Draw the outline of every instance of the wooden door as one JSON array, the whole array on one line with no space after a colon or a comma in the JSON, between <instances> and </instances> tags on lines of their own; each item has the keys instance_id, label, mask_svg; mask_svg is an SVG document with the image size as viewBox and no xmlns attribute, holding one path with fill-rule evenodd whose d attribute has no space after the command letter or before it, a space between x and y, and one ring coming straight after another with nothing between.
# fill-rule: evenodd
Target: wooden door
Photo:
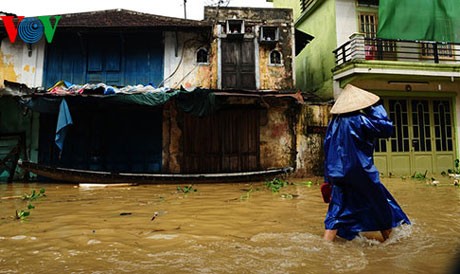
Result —
<instances>
[{"instance_id":1,"label":"wooden door","mask_svg":"<svg viewBox=\"0 0 460 274\"><path fill-rule=\"evenodd\" d=\"M204 117L198 117L190 115L185 115L184 119L183 144L183 158L182 171L185 173L211 173L228 172L249 171L258 170L260 166L259 150L260 140L259 128L260 124L259 119L259 110L247 109L236 109L231 110L222 110L214 114Z\"/></svg>"},{"instance_id":2,"label":"wooden door","mask_svg":"<svg viewBox=\"0 0 460 274\"><path fill-rule=\"evenodd\" d=\"M252 90L256 89L255 72L255 48L253 40L222 40L222 88L247 89Z\"/></svg>"}]
</instances>

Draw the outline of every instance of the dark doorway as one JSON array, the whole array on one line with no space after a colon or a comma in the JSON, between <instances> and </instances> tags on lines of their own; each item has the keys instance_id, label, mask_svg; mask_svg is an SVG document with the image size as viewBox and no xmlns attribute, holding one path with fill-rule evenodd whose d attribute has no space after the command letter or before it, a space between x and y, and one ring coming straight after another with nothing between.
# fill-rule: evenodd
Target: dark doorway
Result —
<instances>
[{"instance_id":1,"label":"dark doorway","mask_svg":"<svg viewBox=\"0 0 460 274\"><path fill-rule=\"evenodd\" d=\"M162 160L162 112L160 108L150 108L114 106L82 105L69 104L73 121L66 136L61 157L54 141L56 128L57 114L40 113L39 159L40 163L54 166L79 169L97 170L117 172L161 172Z\"/></svg>"}]
</instances>

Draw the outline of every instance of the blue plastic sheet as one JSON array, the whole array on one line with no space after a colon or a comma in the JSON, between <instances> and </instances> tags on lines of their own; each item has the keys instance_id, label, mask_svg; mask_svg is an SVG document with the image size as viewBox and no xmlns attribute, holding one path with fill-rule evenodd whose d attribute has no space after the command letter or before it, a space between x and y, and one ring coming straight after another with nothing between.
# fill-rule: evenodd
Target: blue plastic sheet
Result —
<instances>
[{"instance_id":1,"label":"blue plastic sheet","mask_svg":"<svg viewBox=\"0 0 460 274\"><path fill-rule=\"evenodd\" d=\"M382 105L367 108L363 111L344 114L334 116L328 127L324 146L325 150L325 180L333 185L332 190L332 195L325 221L325 229L338 229L337 236L350 240L357 236L359 232L368 231L380 231L395 227L403 223L410 224L409 220L394 198L380 181L379 173L373 162L374 142L376 138L386 138L391 136L393 128L392 122L388 118Z\"/></svg>"}]
</instances>

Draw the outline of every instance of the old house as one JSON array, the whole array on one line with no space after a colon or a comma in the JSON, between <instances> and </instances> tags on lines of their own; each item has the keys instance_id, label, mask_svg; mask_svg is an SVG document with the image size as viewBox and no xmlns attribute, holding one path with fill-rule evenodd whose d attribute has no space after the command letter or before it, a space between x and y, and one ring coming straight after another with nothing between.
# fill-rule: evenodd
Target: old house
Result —
<instances>
[{"instance_id":1,"label":"old house","mask_svg":"<svg viewBox=\"0 0 460 274\"><path fill-rule=\"evenodd\" d=\"M304 110L304 96L295 90L294 63L295 35L291 9L228 8L205 7L205 20L200 21L172 18L124 10L112 10L67 14L49 19L57 26L52 42L42 40L33 44L17 41L11 44L4 30L1 48L1 79L35 87L28 96L20 97L27 100L27 109L8 96L0 96L0 103L10 106L13 110L0 109L0 129L3 136L15 128L10 124L20 124L19 132L25 132L27 158L45 165L116 172L171 173L209 173L251 171L283 167L296 167L300 133L299 113ZM71 118L65 139L61 139L60 148L56 143L56 129L59 115L70 112ZM14 95L10 88L3 87L2 94ZM12 117L21 116L24 123ZM61 104L64 100L67 104L64 109Z\"/></svg>"},{"instance_id":2,"label":"old house","mask_svg":"<svg viewBox=\"0 0 460 274\"><path fill-rule=\"evenodd\" d=\"M274 6L281 8L294 8L295 27L316 37L306 49L301 52L296 60L296 73L297 87L303 90L314 92L325 99L331 99L338 95L344 86L350 83L379 95L395 125L394 135L389 140L380 140L376 146L375 161L378 168L385 175L405 176L417 173L438 175L454 167L454 161L458 156L458 141L459 129L455 122L459 119L459 108L458 95L460 91L458 53L459 44L449 41L429 41L421 39L411 39L403 34L399 39L386 39L378 37L379 21L379 0L320 0L316 1L298 0L281 1L273 0Z\"/></svg>"}]
</instances>

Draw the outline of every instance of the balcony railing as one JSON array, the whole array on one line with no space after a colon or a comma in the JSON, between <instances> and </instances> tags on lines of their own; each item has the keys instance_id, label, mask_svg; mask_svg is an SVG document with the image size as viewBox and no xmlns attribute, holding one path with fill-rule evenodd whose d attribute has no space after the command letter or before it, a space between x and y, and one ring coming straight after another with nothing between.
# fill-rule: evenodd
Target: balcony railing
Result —
<instances>
[{"instance_id":1,"label":"balcony railing","mask_svg":"<svg viewBox=\"0 0 460 274\"><path fill-rule=\"evenodd\" d=\"M372 60L395 61L417 62L434 63L447 63L456 64L460 63L460 43L451 43L427 41L417 41L395 40L370 38L366 38L361 34L355 34L345 43L333 51L336 61L336 65L340 65L355 60Z\"/></svg>"}]
</instances>

